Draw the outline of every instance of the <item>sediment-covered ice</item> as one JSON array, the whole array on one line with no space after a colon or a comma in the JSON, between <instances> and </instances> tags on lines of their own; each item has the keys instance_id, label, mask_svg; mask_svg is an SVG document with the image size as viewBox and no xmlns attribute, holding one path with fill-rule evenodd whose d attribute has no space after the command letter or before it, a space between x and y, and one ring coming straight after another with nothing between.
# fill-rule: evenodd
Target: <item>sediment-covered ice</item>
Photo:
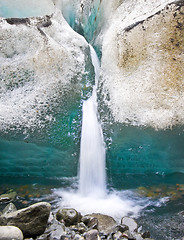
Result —
<instances>
[{"instance_id":1,"label":"sediment-covered ice","mask_svg":"<svg viewBox=\"0 0 184 240\"><path fill-rule=\"evenodd\" d=\"M150 1L132 1L124 0L114 13L107 31L103 37L102 52L102 59L101 82L103 85L103 91L105 101L111 111L115 121L122 123L129 123L135 125L140 125L149 126L157 128L165 128L184 123L184 72L183 68L184 60L184 34L183 36L184 20L183 16L184 10L183 1L168 1L164 0Z\"/></svg>"},{"instance_id":2,"label":"sediment-covered ice","mask_svg":"<svg viewBox=\"0 0 184 240\"><path fill-rule=\"evenodd\" d=\"M41 128L47 123L54 120L53 113L55 105L59 105L66 92L72 89L80 94L81 88L81 82L85 73L86 59L85 52L88 48L88 45L84 38L73 31L66 22L59 11L49 16L31 18L15 19L0 19L0 83L0 130L22 128Z\"/></svg>"}]
</instances>

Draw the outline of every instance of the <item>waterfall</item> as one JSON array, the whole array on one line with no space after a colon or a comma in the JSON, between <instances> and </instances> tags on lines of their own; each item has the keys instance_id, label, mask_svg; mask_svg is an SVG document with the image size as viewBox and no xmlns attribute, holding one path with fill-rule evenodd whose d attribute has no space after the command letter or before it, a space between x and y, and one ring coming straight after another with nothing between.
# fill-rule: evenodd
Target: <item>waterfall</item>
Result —
<instances>
[{"instance_id":1,"label":"waterfall","mask_svg":"<svg viewBox=\"0 0 184 240\"><path fill-rule=\"evenodd\" d=\"M84 101L83 106L82 129L80 151L80 170L79 189L80 193L84 195L91 195L91 194L99 196L104 195L106 191L105 170L105 147L102 130L101 126L98 120L97 105L97 97L96 90L99 76L99 72L100 66L98 58L94 49L90 46L91 57L95 72L95 84L92 95L88 100Z\"/></svg>"}]
</instances>

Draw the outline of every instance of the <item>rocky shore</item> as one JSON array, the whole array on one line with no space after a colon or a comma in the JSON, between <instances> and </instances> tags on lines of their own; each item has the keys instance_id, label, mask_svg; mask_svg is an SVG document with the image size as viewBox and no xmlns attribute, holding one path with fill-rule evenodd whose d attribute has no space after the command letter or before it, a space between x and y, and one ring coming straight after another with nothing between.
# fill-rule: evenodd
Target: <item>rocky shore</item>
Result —
<instances>
[{"instance_id":1,"label":"rocky shore","mask_svg":"<svg viewBox=\"0 0 184 240\"><path fill-rule=\"evenodd\" d=\"M61 208L55 214L51 210L51 205L46 202L39 202L28 207L17 210L13 203L9 203L5 208L0 215L0 240L24 240L22 239L31 240L94 240L106 239L119 240L119 239L126 240L137 240L150 239L150 232L141 232L135 220L129 217L123 217L120 223L118 223L110 216L99 214L92 214L83 216L73 208Z\"/></svg>"}]
</instances>

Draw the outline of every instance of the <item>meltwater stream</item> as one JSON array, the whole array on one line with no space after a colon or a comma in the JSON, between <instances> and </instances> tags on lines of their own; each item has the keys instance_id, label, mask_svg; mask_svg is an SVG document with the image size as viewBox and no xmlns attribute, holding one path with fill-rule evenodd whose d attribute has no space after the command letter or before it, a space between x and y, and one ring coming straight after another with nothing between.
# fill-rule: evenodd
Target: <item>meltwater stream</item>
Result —
<instances>
[{"instance_id":1,"label":"meltwater stream","mask_svg":"<svg viewBox=\"0 0 184 240\"><path fill-rule=\"evenodd\" d=\"M119 220L122 216L129 215L136 216L145 205L147 203L143 203L138 199L136 197L132 191L115 192L115 191L108 192L106 186L105 157L105 147L101 125L98 119L97 104L97 95L96 90L98 82L100 65L97 55L92 46L90 46L91 57L95 72L95 83L92 95L89 99L83 102L83 107L82 128L80 150L80 158L79 181L79 185L77 189L75 187L67 190L65 189L56 190L56 194L62 197L61 206L64 207L72 207L83 214L98 213L107 214Z\"/></svg>"}]
</instances>

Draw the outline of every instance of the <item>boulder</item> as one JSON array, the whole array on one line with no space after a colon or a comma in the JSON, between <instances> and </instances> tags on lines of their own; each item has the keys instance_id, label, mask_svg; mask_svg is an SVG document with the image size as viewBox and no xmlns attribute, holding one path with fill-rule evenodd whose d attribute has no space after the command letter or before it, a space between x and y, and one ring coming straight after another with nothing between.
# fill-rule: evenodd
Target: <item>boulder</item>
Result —
<instances>
[{"instance_id":1,"label":"boulder","mask_svg":"<svg viewBox=\"0 0 184 240\"><path fill-rule=\"evenodd\" d=\"M98 230L103 233L107 235L111 232L112 232L116 225L116 221L110 216L101 214L90 214L89 216L96 218L98 221Z\"/></svg>"},{"instance_id":2,"label":"boulder","mask_svg":"<svg viewBox=\"0 0 184 240\"><path fill-rule=\"evenodd\" d=\"M65 208L58 210L56 214L56 219L61 222L64 221L65 225L68 226L74 225L80 222L81 218L82 218L81 214L76 211L75 209L71 208Z\"/></svg>"},{"instance_id":3,"label":"boulder","mask_svg":"<svg viewBox=\"0 0 184 240\"><path fill-rule=\"evenodd\" d=\"M13 212L6 214L1 215L0 218L0 225L4 225L15 226L21 229L23 233L24 237L34 237L43 234L46 228L51 208L50 204L46 202L41 202L32 205L26 208Z\"/></svg>"},{"instance_id":4,"label":"boulder","mask_svg":"<svg viewBox=\"0 0 184 240\"><path fill-rule=\"evenodd\" d=\"M3 209L2 214L6 214L17 211L17 209L13 203L10 203Z\"/></svg>"},{"instance_id":5,"label":"boulder","mask_svg":"<svg viewBox=\"0 0 184 240\"><path fill-rule=\"evenodd\" d=\"M121 224L123 224L129 227L130 232L133 232L137 230L138 226L134 219L133 219L129 217L123 217L121 220Z\"/></svg>"},{"instance_id":6,"label":"boulder","mask_svg":"<svg viewBox=\"0 0 184 240\"><path fill-rule=\"evenodd\" d=\"M18 228L14 226L0 226L0 240L23 240L23 235L22 231Z\"/></svg>"}]
</instances>

